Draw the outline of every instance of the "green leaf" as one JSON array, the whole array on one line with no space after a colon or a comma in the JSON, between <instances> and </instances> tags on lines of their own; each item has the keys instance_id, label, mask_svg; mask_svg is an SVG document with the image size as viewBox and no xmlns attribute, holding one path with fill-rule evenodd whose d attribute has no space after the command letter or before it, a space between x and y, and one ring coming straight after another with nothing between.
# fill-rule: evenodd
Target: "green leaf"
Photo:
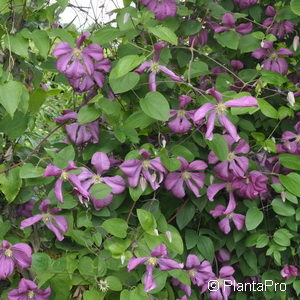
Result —
<instances>
[{"instance_id":1,"label":"green leaf","mask_svg":"<svg viewBox=\"0 0 300 300\"><path fill-rule=\"evenodd\" d=\"M183 157L190 162L194 160L194 154L187 148L181 145L177 144L178 145L172 146L171 151L174 156L181 156Z\"/></svg>"},{"instance_id":2,"label":"green leaf","mask_svg":"<svg viewBox=\"0 0 300 300\"><path fill-rule=\"evenodd\" d=\"M212 241L209 237L205 236L199 236L198 242L197 243L197 247L200 253L203 257L211 262L213 261L214 257L214 251L215 253L214 245Z\"/></svg>"},{"instance_id":3,"label":"green leaf","mask_svg":"<svg viewBox=\"0 0 300 300\"><path fill-rule=\"evenodd\" d=\"M145 114L154 119L163 121L167 121L169 118L170 109L168 101L166 99L161 93L157 92L150 92L146 94L145 98L144 98L140 100L140 104L141 108Z\"/></svg>"},{"instance_id":4,"label":"green leaf","mask_svg":"<svg viewBox=\"0 0 300 300\"><path fill-rule=\"evenodd\" d=\"M135 112L127 118L124 124L126 126L134 128L138 128L143 129L147 127L152 123L155 121L155 120L146 115L143 111L140 110Z\"/></svg>"},{"instance_id":5,"label":"green leaf","mask_svg":"<svg viewBox=\"0 0 300 300\"><path fill-rule=\"evenodd\" d=\"M121 109L121 105L116 101L111 101L111 100L104 97L103 97L99 99L98 104L101 109L102 109L105 114L111 115L115 115L119 114L119 113Z\"/></svg>"},{"instance_id":6,"label":"green leaf","mask_svg":"<svg viewBox=\"0 0 300 300\"><path fill-rule=\"evenodd\" d=\"M18 55L23 57L28 58L28 50L29 44L28 40L23 37L21 33L17 33L15 36L11 35L6 35L4 38L4 42L7 49Z\"/></svg>"},{"instance_id":7,"label":"green leaf","mask_svg":"<svg viewBox=\"0 0 300 300\"><path fill-rule=\"evenodd\" d=\"M218 34L215 34L214 37L218 42L221 46L229 48L235 50L237 50L239 44L239 40L240 40L239 36L235 31L229 30L231 31L226 31L222 33Z\"/></svg>"},{"instance_id":8,"label":"green leaf","mask_svg":"<svg viewBox=\"0 0 300 300\"><path fill-rule=\"evenodd\" d=\"M267 234L262 234L257 238L256 247L257 248L262 248L268 245L269 241L269 236L268 238Z\"/></svg>"},{"instance_id":9,"label":"green leaf","mask_svg":"<svg viewBox=\"0 0 300 300\"><path fill-rule=\"evenodd\" d=\"M279 177L280 181L283 185L288 191L296 196L300 197L300 175L296 173L292 172L287 175L279 175Z\"/></svg>"},{"instance_id":10,"label":"green leaf","mask_svg":"<svg viewBox=\"0 0 300 300\"><path fill-rule=\"evenodd\" d=\"M102 112L93 105L85 105L79 110L78 115L78 121L81 125L82 124L88 123L94 121L100 117L101 113Z\"/></svg>"},{"instance_id":11,"label":"green leaf","mask_svg":"<svg viewBox=\"0 0 300 300\"><path fill-rule=\"evenodd\" d=\"M108 284L110 290L115 291L121 291L122 289L122 284L119 279L120 278L118 278L114 276L109 276L105 278L107 279L106 280Z\"/></svg>"},{"instance_id":12,"label":"green leaf","mask_svg":"<svg viewBox=\"0 0 300 300\"><path fill-rule=\"evenodd\" d=\"M188 36L199 33L199 32L201 28L201 23L195 20L185 20L187 21L183 21L180 27L180 35L183 36Z\"/></svg>"},{"instance_id":13,"label":"green leaf","mask_svg":"<svg viewBox=\"0 0 300 300\"><path fill-rule=\"evenodd\" d=\"M25 115L19 111L16 111L13 118L12 118L8 115L2 118L0 122L0 126L1 130L0 131L6 134L9 138L14 139L21 136L25 131L28 125L29 119L29 115Z\"/></svg>"},{"instance_id":14,"label":"green leaf","mask_svg":"<svg viewBox=\"0 0 300 300\"><path fill-rule=\"evenodd\" d=\"M278 229L274 234L273 238L276 243L281 246L288 247L290 246L291 242L290 240L293 236L290 232L289 230L285 229Z\"/></svg>"},{"instance_id":15,"label":"green leaf","mask_svg":"<svg viewBox=\"0 0 300 300\"><path fill-rule=\"evenodd\" d=\"M292 11L294 12L292 13L296 13L295 14L300 16L300 4L299 0L291 0L290 6Z\"/></svg>"},{"instance_id":16,"label":"green leaf","mask_svg":"<svg viewBox=\"0 0 300 300\"><path fill-rule=\"evenodd\" d=\"M284 153L279 155L279 160L282 165L287 168L294 170L300 170L300 161L299 156L297 156L292 154L288 154Z\"/></svg>"},{"instance_id":17,"label":"green leaf","mask_svg":"<svg viewBox=\"0 0 300 300\"><path fill-rule=\"evenodd\" d=\"M133 72L129 72L129 73L121 77L116 79L112 78L109 78L109 82L112 89L114 93L118 94L119 93L123 93L130 90L134 88L139 81L140 76L137 73Z\"/></svg>"},{"instance_id":18,"label":"green leaf","mask_svg":"<svg viewBox=\"0 0 300 300\"><path fill-rule=\"evenodd\" d=\"M38 272L44 272L48 270L50 268L52 261L49 255L45 253L34 253L32 256L32 263L31 267L33 271Z\"/></svg>"},{"instance_id":19,"label":"green leaf","mask_svg":"<svg viewBox=\"0 0 300 300\"><path fill-rule=\"evenodd\" d=\"M264 217L262 211L260 211L257 207L253 207L249 209L246 214L246 218L245 223L247 230L249 230L249 231L254 229L257 228L262 221Z\"/></svg>"},{"instance_id":20,"label":"green leaf","mask_svg":"<svg viewBox=\"0 0 300 300\"><path fill-rule=\"evenodd\" d=\"M60 168L63 169L67 167L69 161L73 161L75 158L75 153L74 149L72 145L69 145L61 150L55 155L54 162L55 165Z\"/></svg>"},{"instance_id":21,"label":"green leaf","mask_svg":"<svg viewBox=\"0 0 300 300\"><path fill-rule=\"evenodd\" d=\"M95 32L92 38L93 42L98 44L103 45L108 43L112 41L122 35L122 34L118 28L110 27L105 27Z\"/></svg>"},{"instance_id":22,"label":"green leaf","mask_svg":"<svg viewBox=\"0 0 300 300\"><path fill-rule=\"evenodd\" d=\"M182 283L187 286L190 286L191 284L190 278L187 272L183 270L177 269L176 270L172 270L168 272L171 276L172 277L176 278L177 279Z\"/></svg>"},{"instance_id":23,"label":"green leaf","mask_svg":"<svg viewBox=\"0 0 300 300\"><path fill-rule=\"evenodd\" d=\"M51 46L49 37L46 31L42 30L36 30L32 33L31 37L35 44L38 49L41 56L46 59Z\"/></svg>"},{"instance_id":24,"label":"green leaf","mask_svg":"<svg viewBox=\"0 0 300 300\"><path fill-rule=\"evenodd\" d=\"M271 204L273 209L276 214L283 216L291 216L295 215L295 210L293 206L288 203L282 201L281 199L277 198L273 200Z\"/></svg>"},{"instance_id":25,"label":"green leaf","mask_svg":"<svg viewBox=\"0 0 300 300\"><path fill-rule=\"evenodd\" d=\"M85 290L83 294L83 300L96 300L94 299L100 300L104 299L105 295L106 294L102 292L97 290Z\"/></svg>"},{"instance_id":26,"label":"green leaf","mask_svg":"<svg viewBox=\"0 0 300 300\"><path fill-rule=\"evenodd\" d=\"M259 107L262 113L266 116L270 118L278 119L278 113L276 109L270 104L266 101L262 99L257 99L259 104Z\"/></svg>"},{"instance_id":27,"label":"green leaf","mask_svg":"<svg viewBox=\"0 0 300 300\"><path fill-rule=\"evenodd\" d=\"M128 55L119 59L117 63L112 70L110 74L109 78L110 82L112 79L117 79L124 76L125 75L142 63L144 61L144 57L143 56L133 55Z\"/></svg>"},{"instance_id":28,"label":"green leaf","mask_svg":"<svg viewBox=\"0 0 300 300\"><path fill-rule=\"evenodd\" d=\"M176 222L180 230L181 230L188 225L193 218L195 214L195 206L191 203L189 202L176 217Z\"/></svg>"},{"instance_id":29,"label":"green leaf","mask_svg":"<svg viewBox=\"0 0 300 300\"><path fill-rule=\"evenodd\" d=\"M272 84L278 87L279 87L284 83L288 81L287 78L278 73L267 70L261 70L262 78L262 80L266 83Z\"/></svg>"},{"instance_id":30,"label":"green leaf","mask_svg":"<svg viewBox=\"0 0 300 300\"><path fill-rule=\"evenodd\" d=\"M111 187L103 183L95 183L90 190L92 196L97 199L102 199L106 197L111 193L112 189Z\"/></svg>"},{"instance_id":31,"label":"green leaf","mask_svg":"<svg viewBox=\"0 0 300 300\"><path fill-rule=\"evenodd\" d=\"M38 112L40 108L45 101L47 97L47 93L44 89L40 88L36 88L30 95L29 102L29 111L33 113L34 113Z\"/></svg>"},{"instance_id":32,"label":"green leaf","mask_svg":"<svg viewBox=\"0 0 300 300\"><path fill-rule=\"evenodd\" d=\"M128 226L125 220L118 218L111 218L111 219L104 221L101 226L109 233L115 236L120 238L124 238L127 236L127 232Z\"/></svg>"},{"instance_id":33,"label":"green leaf","mask_svg":"<svg viewBox=\"0 0 300 300\"><path fill-rule=\"evenodd\" d=\"M143 229L147 232L151 234L157 227L157 224L155 219L151 212L147 211L143 209L137 209L137 216L140 223Z\"/></svg>"},{"instance_id":34,"label":"green leaf","mask_svg":"<svg viewBox=\"0 0 300 300\"><path fill-rule=\"evenodd\" d=\"M204 75L210 74L210 71L208 70L208 66L206 63L199 61L195 61L191 63L191 65L190 69L186 70L184 74L184 78L187 79L188 79L190 75L190 78L194 78L199 76Z\"/></svg>"},{"instance_id":35,"label":"green leaf","mask_svg":"<svg viewBox=\"0 0 300 300\"><path fill-rule=\"evenodd\" d=\"M293 283L293 287L296 292L297 296L299 296L300 292L300 280L295 280Z\"/></svg>"},{"instance_id":36,"label":"green leaf","mask_svg":"<svg viewBox=\"0 0 300 300\"><path fill-rule=\"evenodd\" d=\"M4 107L13 119L14 114L25 94L26 94L28 98L28 93L25 87L21 82L13 81L9 81L9 82L1 86L0 87L0 102Z\"/></svg>"},{"instance_id":37,"label":"green leaf","mask_svg":"<svg viewBox=\"0 0 300 300\"><path fill-rule=\"evenodd\" d=\"M205 140L205 141L210 149L210 150L214 152L217 157L218 157L220 161L224 161L227 159L228 155L228 146L226 141L222 135L218 134L214 134L214 137L212 141Z\"/></svg>"},{"instance_id":38,"label":"green leaf","mask_svg":"<svg viewBox=\"0 0 300 300\"><path fill-rule=\"evenodd\" d=\"M163 26L159 25L161 26L152 27L148 28L148 32L149 31L160 39L174 45L178 45L178 38L174 32L170 29L167 27Z\"/></svg>"},{"instance_id":39,"label":"green leaf","mask_svg":"<svg viewBox=\"0 0 300 300\"><path fill-rule=\"evenodd\" d=\"M43 173L43 168L36 166L30 163L25 163L20 169L20 178L32 178L41 177Z\"/></svg>"},{"instance_id":40,"label":"green leaf","mask_svg":"<svg viewBox=\"0 0 300 300\"><path fill-rule=\"evenodd\" d=\"M187 249L189 250L195 247L198 241L199 234L195 231L190 229L186 229L185 232L185 244Z\"/></svg>"},{"instance_id":41,"label":"green leaf","mask_svg":"<svg viewBox=\"0 0 300 300\"><path fill-rule=\"evenodd\" d=\"M22 185L22 180L19 175L20 169L16 168L9 171L8 171L7 175L5 174L0 174L0 189L5 196L8 203L12 203L18 194Z\"/></svg>"},{"instance_id":42,"label":"green leaf","mask_svg":"<svg viewBox=\"0 0 300 300\"><path fill-rule=\"evenodd\" d=\"M241 51L241 53L246 53L251 52L256 49L260 47L260 43L261 41L249 34L241 37L239 43L239 48Z\"/></svg>"},{"instance_id":43,"label":"green leaf","mask_svg":"<svg viewBox=\"0 0 300 300\"><path fill-rule=\"evenodd\" d=\"M80 258L78 268L80 274L85 277L95 276L95 269L94 264L92 258L91 258L87 256L84 256Z\"/></svg>"},{"instance_id":44,"label":"green leaf","mask_svg":"<svg viewBox=\"0 0 300 300\"><path fill-rule=\"evenodd\" d=\"M167 246L167 247L169 250L179 254L182 254L184 249L183 242L181 235L177 229L174 226L170 225L166 228L168 229L166 230L171 232L172 239L171 243L167 237L165 237L165 243Z\"/></svg>"}]
</instances>

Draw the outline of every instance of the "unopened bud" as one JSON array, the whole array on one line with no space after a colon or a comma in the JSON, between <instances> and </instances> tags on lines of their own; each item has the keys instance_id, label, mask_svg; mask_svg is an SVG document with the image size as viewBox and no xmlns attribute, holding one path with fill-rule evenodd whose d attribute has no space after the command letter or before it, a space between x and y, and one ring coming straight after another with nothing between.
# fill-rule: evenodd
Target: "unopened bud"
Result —
<instances>
[{"instance_id":1,"label":"unopened bud","mask_svg":"<svg viewBox=\"0 0 300 300\"><path fill-rule=\"evenodd\" d=\"M123 20L123 24L126 24L129 20L130 18L130 14L129 13L125 13L124 16Z\"/></svg>"},{"instance_id":2,"label":"unopened bud","mask_svg":"<svg viewBox=\"0 0 300 300\"><path fill-rule=\"evenodd\" d=\"M283 192L281 192L281 198L284 203L286 199L286 194L283 190Z\"/></svg>"},{"instance_id":3,"label":"unopened bud","mask_svg":"<svg viewBox=\"0 0 300 300\"><path fill-rule=\"evenodd\" d=\"M294 93L290 91L289 93L288 91L287 100L291 106L294 106L295 102L295 98Z\"/></svg>"},{"instance_id":4,"label":"unopened bud","mask_svg":"<svg viewBox=\"0 0 300 300\"><path fill-rule=\"evenodd\" d=\"M293 47L294 51L297 51L299 44L299 36L296 35L293 40Z\"/></svg>"},{"instance_id":5,"label":"unopened bud","mask_svg":"<svg viewBox=\"0 0 300 300\"><path fill-rule=\"evenodd\" d=\"M125 255L123 255L119 258L121 259L121 264L123 265L125 261Z\"/></svg>"},{"instance_id":6,"label":"unopened bud","mask_svg":"<svg viewBox=\"0 0 300 300\"><path fill-rule=\"evenodd\" d=\"M165 233L167 238L170 243L172 243L172 233L170 231L166 231L166 233Z\"/></svg>"},{"instance_id":7,"label":"unopened bud","mask_svg":"<svg viewBox=\"0 0 300 300\"><path fill-rule=\"evenodd\" d=\"M158 237L159 233L157 229L154 229L155 236L156 234Z\"/></svg>"},{"instance_id":8,"label":"unopened bud","mask_svg":"<svg viewBox=\"0 0 300 300\"><path fill-rule=\"evenodd\" d=\"M162 141L162 148L165 148L166 146L166 142L167 144L166 139L163 138Z\"/></svg>"},{"instance_id":9,"label":"unopened bud","mask_svg":"<svg viewBox=\"0 0 300 300\"><path fill-rule=\"evenodd\" d=\"M214 176L212 175L211 174L209 178L210 184L212 184L214 180Z\"/></svg>"}]
</instances>

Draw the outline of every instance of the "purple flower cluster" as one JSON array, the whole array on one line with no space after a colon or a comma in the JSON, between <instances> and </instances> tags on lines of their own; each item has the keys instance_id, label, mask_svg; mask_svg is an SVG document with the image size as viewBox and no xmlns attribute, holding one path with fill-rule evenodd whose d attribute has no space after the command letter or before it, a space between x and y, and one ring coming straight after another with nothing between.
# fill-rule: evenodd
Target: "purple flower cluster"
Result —
<instances>
[{"instance_id":1,"label":"purple flower cluster","mask_svg":"<svg viewBox=\"0 0 300 300\"><path fill-rule=\"evenodd\" d=\"M175 17L177 11L176 0L141 0L141 3L147 7L147 9L148 9L154 13L156 17L156 19L161 20L165 19L169 17Z\"/></svg>"},{"instance_id":2,"label":"purple flower cluster","mask_svg":"<svg viewBox=\"0 0 300 300\"><path fill-rule=\"evenodd\" d=\"M90 44L82 49L81 48L85 40L90 34L86 31L76 40L76 48L73 48L68 42L62 42L57 44L52 54L57 57L56 66L57 70L65 75L68 79L70 84L74 89L76 91L81 93L89 90L96 85L101 88L103 87L105 79L104 73L110 71L110 61L104 57L103 48L96 44Z\"/></svg>"}]
</instances>

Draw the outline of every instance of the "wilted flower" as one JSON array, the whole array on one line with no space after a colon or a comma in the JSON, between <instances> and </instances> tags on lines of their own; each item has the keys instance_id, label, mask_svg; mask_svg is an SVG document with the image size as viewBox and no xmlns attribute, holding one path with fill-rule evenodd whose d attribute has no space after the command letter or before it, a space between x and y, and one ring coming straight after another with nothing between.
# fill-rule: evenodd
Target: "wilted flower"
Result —
<instances>
[{"instance_id":1,"label":"wilted flower","mask_svg":"<svg viewBox=\"0 0 300 300\"><path fill-rule=\"evenodd\" d=\"M51 294L51 288L49 287L44 290L40 290L34 282L30 280L22 278L19 283L18 288L9 292L7 296L8 300L48 300Z\"/></svg>"},{"instance_id":2,"label":"wilted flower","mask_svg":"<svg viewBox=\"0 0 300 300\"><path fill-rule=\"evenodd\" d=\"M68 161L68 165L65 169L61 169L57 167L54 165L48 165L45 170L43 175L44 177L55 176L59 176L55 183L54 189L54 193L56 197L56 198L59 202L63 203L63 200L62 185L64 181L69 181L75 189L79 191L80 193L86 197L90 196L89 195L89 192L84 189L81 184L78 178L75 174L70 173L70 171L78 169L73 161Z\"/></svg>"},{"instance_id":3,"label":"wilted flower","mask_svg":"<svg viewBox=\"0 0 300 300\"><path fill-rule=\"evenodd\" d=\"M39 209L42 213L26 219L21 222L20 229L24 229L42 220L49 230L51 230L56 236L59 241L62 241L64 238L63 233L68 231L68 226L67 219L63 216L61 216L53 215L61 211L61 209L55 207L50 209L49 206L51 202L50 200L46 199L44 200L43 200L39 207Z\"/></svg>"},{"instance_id":4,"label":"wilted flower","mask_svg":"<svg viewBox=\"0 0 300 300\"><path fill-rule=\"evenodd\" d=\"M147 183L149 183L153 190L157 190L160 186L160 184L163 180L166 170L162 164L159 157L152 159L148 159L151 157L151 153L144 149L138 151L142 158L142 160L137 159L133 159L125 160L120 166L121 171L128 176L128 182L131 188L135 188L140 184L143 191L146 189Z\"/></svg>"},{"instance_id":5,"label":"wilted flower","mask_svg":"<svg viewBox=\"0 0 300 300\"><path fill-rule=\"evenodd\" d=\"M233 267L229 266L224 266L220 269L218 278L214 273L213 276L208 280L212 280L216 282L217 286L217 288L210 291L209 290L210 299L213 300L227 300L229 296L231 293L231 288L228 283L232 282L232 286L234 284L235 280L233 276L231 275L233 275L235 271ZM209 281L202 287L201 294L205 292L209 287ZM228 282L227 283L226 286L224 286L224 281Z\"/></svg>"},{"instance_id":6,"label":"wilted flower","mask_svg":"<svg viewBox=\"0 0 300 300\"><path fill-rule=\"evenodd\" d=\"M31 264L31 260L32 250L30 246L24 243L18 243L12 246L8 241L4 240L2 242L2 246L0 249L0 279L5 279L10 276L14 272L14 268L17 266L22 269L29 268Z\"/></svg>"},{"instance_id":7,"label":"wilted flower","mask_svg":"<svg viewBox=\"0 0 300 300\"><path fill-rule=\"evenodd\" d=\"M205 176L203 172L198 172L207 169L207 165L204 161L196 160L190 163L189 163L182 157L176 157L181 162L181 166L179 172L172 172L167 175L165 182L165 187L167 190L171 190L174 195L179 198L183 198L185 195L184 184L193 192L196 197L200 197L199 189L204 187L204 178Z\"/></svg>"},{"instance_id":8,"label":"wilted flower","mask_svg":"<svg viewBox=\"0 0 300 300\"><path fill-rule=\"evenodd\" d=\"M281 271L280 273L282 277L286 280L288 280L294 276L298 276L299 272L298 268L292 265L285 265Z\"/></svg>"},{"instance_id":9,"label":"wilted flower","mask_svg":"<svg viewBox=\"0 0 300 300\"><path fill-rule=\"evenodd\" d=\"M217 100L217 104L209 103L204 104L198 109L196 111L193 118L195 123L198 123L207 116L207 130L205 136L206 139L211 140L213 139L213 132L215 125L216 118L223 127L227 130L230 135L234 140L234 141L238 141L240 138L235 127L227 117L227 109L230 107L251 107L258 106L257 100L251 96L245 96L237 99L231 100L224 102L222 100L222 94L217 91L213 89L209 89L206 94L210 94Z\"/></svg>"},{"instance_id":10,"label":"wilted flower","mask_svg":"<svg viewBox=\"0 0 300 300\"><path fill-rule=\"evenodd\" d=\"M237 230L242 230L243 227L245 222L245 216L240 214L234 213L235 208L237 203L233 203L231 207L227 207L227 209L222 205L217 205L214 209L210 211L210 214L214 217L215 217L223 216L223 218L218 224L220 230L226 234L228 234L231 230L230 221L233 221Z\"/></svg>"},{"instance_id":11,"label":"wilted flower","mask_svg":"<svg viewBox=\"0 0 300 300\"><path fill-rule=\"evenodd\" d=\"M268 5L265 11L265 15L269 17L263 21L263 26L267 29L266 33L272 34L276 36L280 39L284 38L287 34L292 33L294 30L294 25L291 21L285 20L276 20L276 11L273 6Z\"/></svg>"},{"instance_id":12,"label":"wilted flower","mask_svg":"<svg viewBox=\"0 0 300 300\"><path fill-rule=\"evenodd\" d=\"M223 135L223 136L227 143L229 152L228 151L227 159L221 162L215 166L214 170L223 178L228 178L232 175L239 177L243 177L248 169L249 165L249 161L247 157L243 156L239 156L236 154L245 154L249 152L250 148L248 143L241 138L233 150L233 146L235 142L231 136L227 135ZM211 164L216 164L219 160L212 150L208 156L208 162Z\"/></svg>"},{"instance_id":13,"label":"wilted flower","mask_svg":"<svg viewBox=\"0 0 300 300\"><path fill-rule=\"evenodd\" d=\"M288 56L293 55L292 51L286 48L280 48L276 51L273 46L273 42L268 41L264 41L262 47L252 52L252 56L256 58L257 59L264 59L262 65L263 69L268 70L282 74L286 74L288 71L288 64L285 58L279 57L282 56Z\"/></svg>"},{"instance_id":14,"label":"wilted flower","mask_svg":"<svg viewBox=\"0 0 300 300\"><path fill-rule=\"evenodd\" d=\"M105 153L101 152L97 152L93 154L91 161L92 166L96 169L97 173L93 173L88 169L84 167L81 168L82 172L77 176L81 183L84 190L89 191L93 185L99 183L103 183L107 185L112 189L109 195L102 199L94 198L91 194L89 197L93 204L96 210L99 210L106 206L110 205L113 198L113 194L118 194L122 193L125 189L125 181L120 175L108 177L107 176L103 177L102 175L110 169L111 165L110 161L108 157ZM84 195L82 195L78 192L79 197L82 203L84 199Z\"/></svg>"},{"instance_id":15,"label":"wilted flower","mask_svg":"<svg viewBox=\"0 0 300 300\"><path fill-rule=\"evenodd\" d=\"M170 130L176 133L181 134L188 132L191 128L193 124L188 120L192 119L195 110L187 111L184 109L192 99L191 97L186 95L183 95L179 97L179 105L180 109L178 110L171 110L170 113L170 119L173 119L167 123Z\"/></svg>"},{"instance_id":16,"label":"wilted flower","mask_svg":"<svg viewBox=\"0 0 300 300\"><path fill-rule=\"evenodd\" d=\"M184 77L176 75L173 71L172 71L168 68L159 64L159 58L161 51L166 45L167 44L163 42L159 42L154 44L154 53L153 60L151 61L146 61L140 65L141 66L134 70L136 73L140 74L146 71L150 71L149 78L149 90L152 91L156 91L156 76L159 71L163 72L164 73L171 79L177 82L182 82Z\"/></svg>"},{"instance_id":17,"label":"wilted flower","mask_svg":"<svg viewBox=\"0 0 300 300\"><path fill-rule=\"evenodd\" d=\"M257 0L233 0L234 3L239 6L240 9L245 9L251 6L256 4L259 1Z\"/></svg>"},{"instance_id":18,"label":"wilted flower","mask_svg":"<svg viewBox=\"0 0 300 300\"><path fill-rule=\"evenodd\" d=\"M239 33L243 34L247 34L251 32L253 28L253 26L251 22L245 23L243 23L239 25L235 25L236 21L235 16L231 13L225 13L222 18L222 24L225 26L220 26L219 24L215 23L211 23L212 28L213 28L215 33L219 33L227 31L233 30L233 29Z\"/></svg>"},{"instance_id":19,"label":"wilted flower","mask_svg":"<svg viewBox=\"0 0 300 300\"><path fill-rule=\"evenodd\" d=\"M268 188L266 183L268 179L267 176L263 175L261 172L253 170L244 178L236 178L233 182L232 186L236 191L237 194L241 197L246 197L252 199L261 196L268 191Z\"/></svg>"},{"instance_id":20,"label":"wilted flower","mask_svg":"<svg viewBox=\"0 0 300 300\"><path fill-rule=\"evenodd\" d=\"M175 17L177 11L176 0L141 0L141 3L147 7L147 8L153 12L158 20L162 20L167 18L170 17Z\"/></svg>"},{"instance_id":21,"label":"wilted flower","mask_svg":"<svg viewBox=\"0 0 300 300\"><path fill-rule=\"evenodd\" d=\"M131 271L141 264L146 264L146 273L144 282L145 286L145 291L149 291L154 289L156 287L156 283L154 279L153 280L153 275L154 267L158 265L161 271L167 271L177 269L183 269L183 264L180 264L173 260L168 258L167 248L164 244L160 244L152 250L150 257L132 257L129 261L127 267L128 271Z\"/></svg>"}]
</instances>

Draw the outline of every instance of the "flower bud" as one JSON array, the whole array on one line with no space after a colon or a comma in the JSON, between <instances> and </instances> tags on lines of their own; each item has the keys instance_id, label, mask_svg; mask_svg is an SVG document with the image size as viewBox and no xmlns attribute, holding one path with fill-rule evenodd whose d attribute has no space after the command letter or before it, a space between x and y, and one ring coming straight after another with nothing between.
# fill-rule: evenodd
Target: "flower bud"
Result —
<instances>
[{"instance_id":1,"label":"flower bud","mask_svg":"<svg viewBox=\"0 0 300 300\"><path fill-rule=\"evenodd\" d=\"M287 100L291 106L294 106L295 102L295 98L294 93L290 91L289 93L288 91Z\"/></svg>"},{"instance_id":2,"label":"flower bud","mask_svg":"<svg viewBox=\"0 0 300 300\"><path fill-rule=\"evenodd\" d=\"M170 231L166 231L166 233L165 233L167 238L170 243L172 243L172 233Z\"/></svg>"},{"instance_id":3,"label":"flower bud","mask_svg":"<svg viewBox=\"0 0 300 300\"><path fill-rule=\"evenodd\" d=\"M299 44L299 36L296 35L293 40L293 47L294 51L297 51Z\"/></svg>"}]
</instances>

